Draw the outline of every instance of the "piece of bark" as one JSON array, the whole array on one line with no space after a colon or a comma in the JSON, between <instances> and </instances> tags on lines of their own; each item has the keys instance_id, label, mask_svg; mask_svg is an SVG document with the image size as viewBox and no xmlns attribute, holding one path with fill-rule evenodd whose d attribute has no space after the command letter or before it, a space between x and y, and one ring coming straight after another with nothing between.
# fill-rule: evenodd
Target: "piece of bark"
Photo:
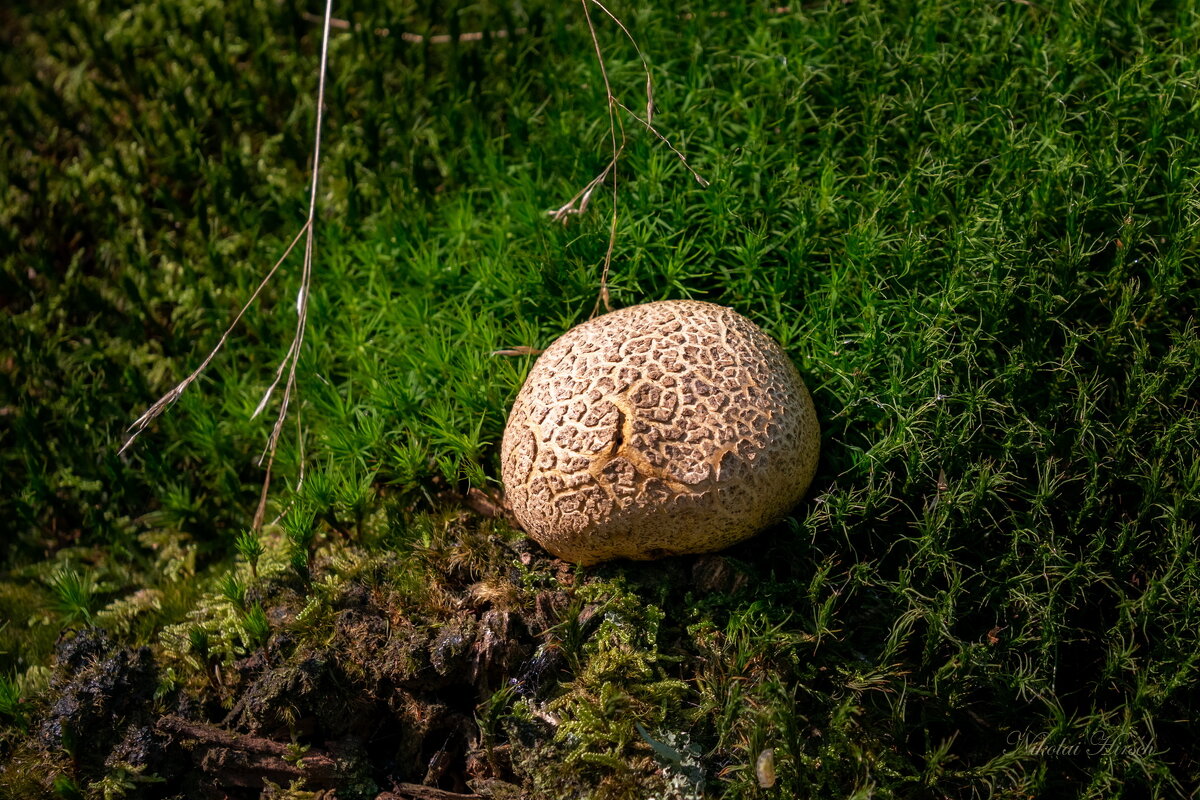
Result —
<instances>
[{"instance_id":1,"label":"piece of bark","mask_svg":"<svg viewBox=\"0 0 1200 800\"><path fill-rule=\"evenodd\" d=\"M293 761L287 760L289 745L258 736L234 733L214 725L192 722L173 715L168 715L158 719L157 729L181 742L189 742L193 760L200 769L217 777L223 785L250 788L263 788L265 780L282 783L303 777L309 786L316 788L332 788L337 782L336 761L323 752L310 750Z\"/></svg>"},{"instance_id":2,"label":"piece of bark","mask_svg":"<svg viewBox=\"0 0 1200 800\"><path fill-rule=\"evenodd\" d=\"M482 795L457 793L419 784L401 783L393 786L392 791L381 793L374 800L486 800Z\"/></svg>"}]
</instances>

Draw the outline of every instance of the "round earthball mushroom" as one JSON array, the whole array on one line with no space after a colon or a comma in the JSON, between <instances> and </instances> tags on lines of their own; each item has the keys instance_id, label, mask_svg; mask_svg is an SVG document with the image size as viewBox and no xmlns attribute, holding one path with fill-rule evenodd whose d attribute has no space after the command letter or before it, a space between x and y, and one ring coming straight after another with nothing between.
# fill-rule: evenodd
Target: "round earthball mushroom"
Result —
<instances>
[{"instance_id":1,"label":"round earthball mushroom","mask_svg":"<svg viewBox=\"0 0 1200 800\"><path fill-rule=\"evenodd\" d=\"M537 360L513 405L501 446L502 478L508 503L520 526L545 549L566 560L585 565L617 558L652 559L668 555L717 551L749 537L779 519L802 498L811 481L818 457L819 431L812 400L797 371L782 349L752 322L731 309L704 301L660 301L620 309L576 326L555 341Z\"/></svg>"}]
</instances>

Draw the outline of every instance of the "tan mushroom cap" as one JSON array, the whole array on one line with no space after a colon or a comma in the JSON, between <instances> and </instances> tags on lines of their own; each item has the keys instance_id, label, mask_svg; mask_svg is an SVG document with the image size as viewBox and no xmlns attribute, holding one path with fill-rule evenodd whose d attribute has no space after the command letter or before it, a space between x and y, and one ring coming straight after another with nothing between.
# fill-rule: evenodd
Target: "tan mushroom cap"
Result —
<instances>
[{"instance_id":1,"label":"tan mushroom cap","mask_svg":"<svg viewBox=\"0 0 1200 800\"><path fill-rule=\"evenodd\" d=\"M731 309L706 302L664 301L623 308L574 327L554 342L537 360L512 407L501 447L502 477L509 506L525 531L553 555L584 565L616 558L651 559L667 555L716 551L749 537L781 517L802 498L811 481L818 457L819 430L811 398L791 360L757 325Z\"/></svg>"}]
</instances>

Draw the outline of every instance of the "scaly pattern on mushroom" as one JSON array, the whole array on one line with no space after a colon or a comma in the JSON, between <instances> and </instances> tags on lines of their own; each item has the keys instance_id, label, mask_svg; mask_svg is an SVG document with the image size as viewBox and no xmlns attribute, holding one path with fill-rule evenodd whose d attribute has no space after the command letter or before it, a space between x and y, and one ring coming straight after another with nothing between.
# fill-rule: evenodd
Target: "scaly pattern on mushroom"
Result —
<instances>
[{"instance_id":1,"label":"scaly pattern on mushroom","mask_svg":"<svg viewBox=\"0 0 1200 800\"><path fill-rule=\"evenodd\" d=\"M501 446L502 478L509 507L528 534L552 553L572 562L590 564L614 558L650 559L672 554L716 551L752 535L778 519L800 500L813 478L819 447L819 432L812 401L796 369L781 348L752 322L729 308L698 301L660 301L614 311L568 330L539 357L514 403Z\"/></svg>"}]
</instances>

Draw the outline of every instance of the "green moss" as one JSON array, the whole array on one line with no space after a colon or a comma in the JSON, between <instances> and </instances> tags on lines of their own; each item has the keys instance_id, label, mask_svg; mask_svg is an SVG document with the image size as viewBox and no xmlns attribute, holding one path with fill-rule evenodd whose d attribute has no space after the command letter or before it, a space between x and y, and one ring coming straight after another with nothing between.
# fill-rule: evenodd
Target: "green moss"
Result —
<instances>
[{"instance_id":1,"label":"green moss","mask_svg":"<svg viewBox=\"0 0 1200 800\"><path fill-rule=\"evenodd\" d=\"M285 264L209 370L124 457L117 454L128 421L198 364L304 219L319 29L287 2L19 3L4 6L0 54L0 672L27 706L1 723L2 793L45 797L71 765L34 736L59 698L43 670L66 623L49 582L69 569L94 590L71 625L150 649L159 691L146 715L178 714L321 749L344 745L380 787L401 779L496 795L538 785L546 796L663 796L672 769L633 724L677 750L692 742L712 796L758 799L757 758L773 751L778 797L1180 795L1200 780L1193 744L1200 617L1197 323L1200 20L1188 4L944 3L699 4L614 8L652 64L658 124L711 184L701 188L655 137L627 119L610 290L615 305L689 296L731 305L779 339L812 388L824 436L813 493L785 523L721 557L613 565L582 573L547 559L510 529L462 510L469 489L494 492L505 413L533 358L491 354L541 348L592 311L610 227L607 191L564 227L546 216L608 163L602 86L578 5L557 2L412 4L357 0L332 42L315 277L297 391L279 449L255 568L235 548L260 499L260 455L275 405L252 416L293 331L297 264ZM644 82L635 49L602 18L597 29L616 96L633 109ZM483 32L479 40L415 45L399 33ZM1044 751L1094 740L1114 743L1096 754ZM95 768L77 780L80 793L105 776ZM196 776L188 753L172 768Z\"/></svg>"},{"instance_id":2,"label":"green moss","mask_svg":"<svg viewBox=\"0 0 1200 800\"><path fill-rule=\"evenodd\" d=\"M667 659L659 652L659 627L665 614L661 608L647 603L620 580L590 582L579 588L576 602L567 615L585 613L592 624L569 617L552 630L551 647L580 649L568 657L573 673L556 690L554 699L544 705L535 700L526 700L530 715L554 720L554 758L530 754L530 780L541 791L558 796L573 786L603 786L604 796L621 796L657 786L655 771L648 762L646 744L635 727L635 722L658 728L670 717L673 724L681 724L679 711L692 697L688 684L667 674ZM580 627L592 632L581 634Z\"/></svg>"},{"instance_id":3,"label":"green moss","mask_svg":"<svg viewBox=\"0 0 1200 800\"><path fill-rule=\"evenodd\" d=\"M52 599L47 588L29 581L0 581L0 631L0 671L7 673L14 670L23 671L31 666L45 664L59 634L59 629L52 619L44 618L36 612L49 606Z\"/></svg>"}]
</instances>

